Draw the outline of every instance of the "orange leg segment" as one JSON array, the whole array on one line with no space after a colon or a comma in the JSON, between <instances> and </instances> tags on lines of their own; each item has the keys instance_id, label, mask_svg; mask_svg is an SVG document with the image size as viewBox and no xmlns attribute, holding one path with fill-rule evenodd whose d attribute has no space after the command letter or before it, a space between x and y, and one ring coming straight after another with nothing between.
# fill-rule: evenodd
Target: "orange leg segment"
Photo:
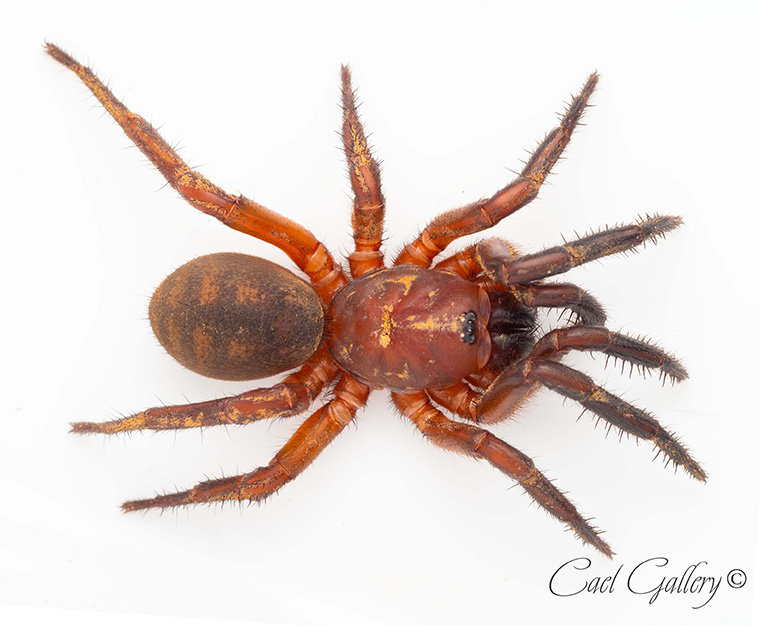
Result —
<instances>
[{"instance_id":1,"label":"orange leg segment","mask_svg":"<svg viewBox=\"0 0 760 626\"><path fill-rule=\"evenodd\" d=\"M482 231L493 226L528 203L536 197L542 184L568 144L595 87L599 76L594 72L588 79L578 96L573 99L558 127L551 131L534 152L517 179L488 199L443 213L433 220L414 241L407 245L395 260L394 265L411 264L429 267L435 257L457 238Z\"/></svg>"},{"instance_id":2,"label":"orange leg segment","mask_svg":"<svg viewBox=\"0 0 760 626\"><path fill-rule=\"evenodd\" d=\"M114 434L127 431L183 429L221 425L241 425L261 420L289 417L299 414L306 410L325 385L338 376L340 370L328 353L326 346L322 348L298 370L273 387L252 390L237 396L186 405L152 408L124 418L102 423L80 422L72 424L72 433L91 433Z\"/></svg>"},{"instance_id":3,"label":"orange leg segment","mask_svg":"<svg viewBox=\"0 0 760 626\"><path fill-rule=\"evenodd\" d=\"M349 254L348 258L352 276L355 278L367 272L384 266L383 255L380 249L382 243L385 205L380 183L380 168L370 151L365 133L358 115L355 97L351 84L351 75L348 67L343 66L341 70L342 84L343 125L342 132L343 142L354 199L352 216L353 236L355 243L355 251Z\"/></svg>"},{"instance_id":4,"label":"orange leg segment","mask_svg":"<svg viewBox=\"0 0 760 626\"><path fill-rule=\"evenodd\" d=\"M247 474L201 482L189 490L157 496L153 498L126 502L121 506L125 512L154 508L165 508L210 502L233 501L260 501L273 494L301 473L354 418L358 409L365 405L370 392L369 388L345 374L336 385L333 399L310 416L296 431L268 465L257 469Z\"/></svg>"},{"instance_id":5,"label":"orange leg segment","mask_svg":"<svg viewBox=\"0 0 760 626\"><path fill-rule=\"evenodd\" d=\"M497 405L488 411L478 409L485 392L478 392L465 382L459 382L443 388L425 390L432 400L452 413L464 419L481 424L497 423L508 418L524 406L533 394L540 389L541 384L536 382L525 382L525 378L518 375L511 379L499 376L498 396L493 402Z\"/></svg>"},{"instance_id":6,"label":"orange leg segment","mask_svg":"<svg viewBox=\"0 0 760 626\"><path fill-rule=\"evenodd\" d=\"M146 120L127 109L96 76L93 72L56 46L48 42L46 51L56 60L74 72L90 90L125 133L179 193L197 209L218 219L231 228L256 237L281 249L308 276L325 303L329 303L335 292L348 282L343 272L323 245L307 229L269 209L242 196L230 195L190 168Z\"/></svg>"},{"instance_id":7,"label":"orange leg segment","mask_svg":"<svg viewBox=\"0 0 760 626\"><path fill-rule=\"evenodd\" d=\"M525 491L546 511L569 526L582 541L591 545L610 558L613 554L608 544L599 536L599 532L583 518L572 503L537 469L529 457L487 431L478 427L449 420L429 402L424 391L410 394L393 394L393 401L402 414L413 422L417 427L431 442L440 447L486 461L518 482Z\"/></svg>"}]
</instances>

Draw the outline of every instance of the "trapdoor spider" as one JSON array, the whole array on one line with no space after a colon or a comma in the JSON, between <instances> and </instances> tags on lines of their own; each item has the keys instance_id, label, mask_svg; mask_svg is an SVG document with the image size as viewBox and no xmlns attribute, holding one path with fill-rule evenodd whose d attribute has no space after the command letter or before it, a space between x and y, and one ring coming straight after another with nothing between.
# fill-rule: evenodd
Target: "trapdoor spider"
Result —
<instances>
[{"instance_id":1,"label":"trapdoor spider","mask_svg":"<svg viewBox=\"0 0 760 626\"><path fill-rule=\"evenodd\" d=\"M575 507L536 467L531 459L481 426L507 419L535 391L543 386L575 401L621 431L653 442L666 458L702 482L707 475L689 453L651 414L602 389L585 375L560 363L569 350L600 352L680 382L688 375L678 360L651 344L604 328L605 312L595 298L574 284L543 281L579 265L653 241L681 224L680 217L658 215L598 232L534 254L520 255L508 242L491 237L432 264L455 239L490 228L531 201L567 145L599 78L592 73L554 130L542 141L516 179L491 197L439 215L386 267L381 249L385 203L380 184L380 173L359 120L348 67L342 67L343 141L354 199L352 214L354 249L347 257L351 278L309 230L242 196L232 196L189 167L147 121L127 109L91 71L52 43L46 51L80 78L129 137L187 202L232 228L273 244L288 255L312 284L266 260L239 254L213 254L195 259L174 272L159 286L150 303L150 324L165 349L183 365L206 376L247 381L299 367L277 385L213 401L148 409L131 416L103 423L75 422L73 433L176 429L253 422L302 414L325 389L332 388L330 399L306 419L268 465L246 474L201 482L189 490L123 503L125 511L231 500L261 501L298 476L355 417L373 389L389 388L398 411L435 445L487 461L519 483L538 505L567 525L582 540L610 557L613 551ZM536 307L557 307L571 310L576 322L536 338ZM444 409L463 421L446 418Z\"/></svg>"}]
</instances>

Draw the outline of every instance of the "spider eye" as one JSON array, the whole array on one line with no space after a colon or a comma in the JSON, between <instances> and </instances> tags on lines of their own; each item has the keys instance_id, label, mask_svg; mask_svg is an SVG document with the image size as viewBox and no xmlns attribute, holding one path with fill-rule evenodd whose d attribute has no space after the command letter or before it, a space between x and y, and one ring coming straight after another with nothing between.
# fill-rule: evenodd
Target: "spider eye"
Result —
<instances>
[{"instance_id":1,"label":"spider eye","mask_svg":"<svg viewBox=\"0 0 760 626\"><path fill-rule=\"evenodd\" d=\"M459 335L462 341L467 344L473 344L476 340L476 328L477 316L474 311L468 311L460 316L459 320L461 324Z\"/></svg>"}]
</instances>

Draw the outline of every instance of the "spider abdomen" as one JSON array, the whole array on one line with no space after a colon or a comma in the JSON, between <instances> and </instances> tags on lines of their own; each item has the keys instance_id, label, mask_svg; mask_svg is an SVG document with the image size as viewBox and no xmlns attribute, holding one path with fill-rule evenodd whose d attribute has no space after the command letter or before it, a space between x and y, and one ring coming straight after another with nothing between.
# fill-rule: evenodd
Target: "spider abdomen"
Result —
<instances>
[{"instance_id":1,"label":"spider abdomen","mask_svg":"<svg viewBox=\"0 0 760 626\"><path fill-rule=\"evenodd\" d=\"M324 326L324 312L319 298L310 285L285 268L258 257L236 253L217 253L196 258L179 268L166 278L156 290L150 302L149 317L154 333L167 352L188 369L208 377L229 380L249 380L267 377L300 365L314 353L321 339Z\"/></svg>"},{"instance_id":2,"label":"spider abdomen","mask_svg":"<svg viewBox=\"0 0 760 626\"><path fill-rule=\"evenodd\" d=\"M489 299L480 286L449 273L402 265L366 274L350 283L335 295L328 310L329 346L331 355L343 369L371 385L399 390L437 388L449 385L482 368L490 357L490 340L487 328L490 311Z\"/></svg>"}]
</instances>

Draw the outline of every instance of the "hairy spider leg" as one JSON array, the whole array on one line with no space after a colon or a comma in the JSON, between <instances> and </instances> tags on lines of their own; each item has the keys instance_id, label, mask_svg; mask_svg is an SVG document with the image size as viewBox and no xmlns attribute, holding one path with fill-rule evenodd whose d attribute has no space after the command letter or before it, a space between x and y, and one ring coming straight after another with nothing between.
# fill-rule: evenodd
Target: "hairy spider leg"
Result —
<instances>
[{"instance_id":1,"label":"hairy spider leg","mask_svg":"<svg viewBox=\"0 0 760 626\"><path fill-rule=\"evenodd\" d=\"M406 245L395 261L394 265L411 264L429 267L435 257L457 238L479 232L490 228L534 199L550 171L560 157L576 127L598 81L598 75L594 73L589 76L581 91L571 102L558 127L551 131L536 149L517 178L511 183L488 199L479 201L441 214L428 224L414 241Z\"/></svg>"},{"instance_id":2,"label":"hairy spider leg","mask_svg":"<svg viewBox=\"0 0 760 626\"><path fill-rule=\"evenodd\" d=\"M516 300L525 305L532 308L557 308L569 310L577 323L588 325L603 325L606 320L606 312L600 302L587 291L571 283L533 283L504 286L485 276L474 281L487 291L509 291Z\"/></svg>"},{"instance_id":3,"label":"hairy spider leg","mask_svg":"<svg viewBox=\"0 0 760 626\"><path fill-rule=\"evenodd\" d=\"M268 465L242 475L204 481L185 491L161 495L152 498L125 502L122 507L125 512L154 508L165 508L228 500L245 501L260 501L273 494L301 473L354 418L358 409L366 404L371 389L347 375L343 375L335 386L333 399L315 412L299 427Z\"/></svg>"},{"instance_id":4,"label":"hairy spider leg","mask_svg":"<svg viewBox=\"0 0 760 626\"><path fill-rule=\"evenodd\" d=\"M183 429L221 425L241 425L265 419L283 418L297 415L305 411L326 385L339 375L340 369L328 353L326 346L322 346L301 368L272 387L255 389L236 396L191 404L151 408L130 416L102 423L80 422L72 423L72 432L114 434L127 431Z\"/></svg>"},{"instance_id":5,"label":"hairy spider leg","mask_svg":"<svg viewBox=\"0 0 760 626\"><path fill-rule=\"evenodd\" d=\"M342 136L352 190L354 197L352 216L353 237L355 244L355 250L349 254L348 259L352 277L356 278L367 272L384 267L383 254L381 250L384 224L385 202L381 189L379 165L372 155L357 110L355 95L351 85L351 75L348 66L341 66L341 84L343 115Z\"/></svg>"},{"instance_id":6,"label":"hairy spider leg","mask_svg":"<svg viewBox=\"0 0 760 626\"><path fill-rule=\"evenodd\" d=\"M461 417L480 423L492 424L507 419L522 405L525 399L543 383L532 379L526 374L531 363L543 361L558 361L571 350L598 352L646 370L657 369L674 382L679 382L688 377L686 370L677 359L651 343L603 328L583 325L552 330L539 340L526 358L506 368L495 377L492 372L484 382L489 384L484 392L478 392L462 382L437 390L427 390L429 395L439 404Z\"/></svg>"},{"instance_id":7,"label":"hairy spider leg","mask_svg":"<svg viewBox=\"0 0 760 626\"><path fill-rule=\"evenodd\" d=\"M611 559L612 549L599 535L599 531L592 526L580 514L572 503L537 469L529 457L484 429L450 420L431 405L424 391L408 394L392 394L393 401L402 414L413 422L424 436L437 446L472 457L486 460L492 465L515 480L543 509L570 527L582 541L591 545Z\"/></svg>"},{"instance_id":8,"label":"hairy spider leg","mask_svg":"<svg viewBox=\"0 0 760 626\"><path fill-rule=\"evenodd\" d=\"M528 358L504 370L484 393L479 393L460 383L440 390L427 390L434 401L461 417L480 423L495 423L509 417L540 384L564 396L574 400L611 425L640 439L651 440L666 457L697 480L706 481L707 474L672 434L662 427L651 414L630 404L595 384L588 376L555 361L570 350L598 351L645 369L658 369L675 382L686 378L687 374L680 362L659 348L648 343L601 327L578 326L553 330L537 342Z\"/></svg>"},{"instance_id":9,"label":"hairy spider leg","mask_svg":"<svg viewBox=\"0 0 760 626\"><path fill-rule=\"evenodd\" d=\"M600 352L608 356L637 366L643 370L659 369L663 376L669 376L673 382L678 382L689 376L679 361L656 346L642 340L612 331L604 327L577 326L556 329L548 333L534 345L529 357L503 370L483 394L475 394L468 397L468 403L461 407L461 411L480 423L494 423L507 418L519 407L530 392L534 391L539 383L527 377L525 373L532 363L542 361L558 361L571 350Z\"/></svg>"},{"instance_id":10,"label":"hairy spider leg","mask_svg":"<svg viewBox=\"0 0 760 626\"><path fill-rule=\"evenodd\" d=\"M648 241L654 242L682 224L681 217L655 215L641 219L637 223L605 229L574 241L533 254L522 256L515 256L511 248L501 240L494 238L485 239L477 244L477 252L482 266L487 274L503 285L523 284L560 274L578 266L606 256L631 250Z\"/></svg>"},{"instance_id":11,"label":"hairy spider leg","mask_svg":"<svg viewBox=\"0 0 760 626\"><path fill-rule=\"evenodd\" d=\"M455 273L467 280L474 281L487 291L508 291L519 302L531 308L545 307L567 309L573 314L579 323L590 325L603 325L606 320L606 314L600 302L588 292L571 283L537 283L503 285L484 274L477 252L477 244L474 244L438 262L433 269ZM514 249L511 244L504 242L507 247Z\"/></svg>"},{"instance_id":12,"label":"hairy spider leg","mask_svg":"<svg viewBox=\"0 0 760 626\"><path fill-rule=\"evenodd\" d=\"M523 406L534 393L542 386L538 382L526 382L524 378L515 376L514 380L498 375L494 380L505 381L498 387L498 411L478 412L478 407L481 400L486 391L476 391L464 380L442 388L425 390L429 397L436 403L457 416L476 423L488 424L502 421L510 417ZM493 382L484 389L489 390Z\"/></svg>"},{"instance_id":13,"label":"hairy spider leg","mask_svg":"<svg viewBox=\"0 0 760 626\"><path fill-rule=\"evenodd\" d=\"M562 364L541 359L533 362L527 360L522 373L525 380L538 382L564 396L574 400L593 413L624 432L645 440L651 440L664 455L678 467L682 467L691 477L706 483L707 475L698 463L670 432L664 429L656 419L649 413L632 405L602 388L587 376Z\"/></svg>"},{"instance_id":14,"label":"hairy spider leg","mask_svg":"<svg viewBox=\"0 0 760 626\"><path fill-rule=\"evenodd\" d=\"M555 329L547 333L534 345L529 358L534 360L544 358L574 350L600 352L632 364L645 370L658 369L673 382L679 382L688 378L688 373L678 359L649 342L610 330L602 326L579 326Z\"/></svg>"},{"instance_id":15,"label":"hairy spider leg","mask_svg":"<svg viewBox=\"0 0 760 626\"><path fill-rule=\"evenodd\" d=\"M172 187L197 209L220 220L225 225L274 245L284 252L305 273L324 302L328 304L335 292L347 283L347 278L328 250L314 236L309 230L269 209L242 196L230 195L190 168L146 120L127 109L96 76L91 70L53 44L47 43L47 51L50 56L74 72L90 90L125 133L161 173Z\"/></svg>"}]
</instances>

